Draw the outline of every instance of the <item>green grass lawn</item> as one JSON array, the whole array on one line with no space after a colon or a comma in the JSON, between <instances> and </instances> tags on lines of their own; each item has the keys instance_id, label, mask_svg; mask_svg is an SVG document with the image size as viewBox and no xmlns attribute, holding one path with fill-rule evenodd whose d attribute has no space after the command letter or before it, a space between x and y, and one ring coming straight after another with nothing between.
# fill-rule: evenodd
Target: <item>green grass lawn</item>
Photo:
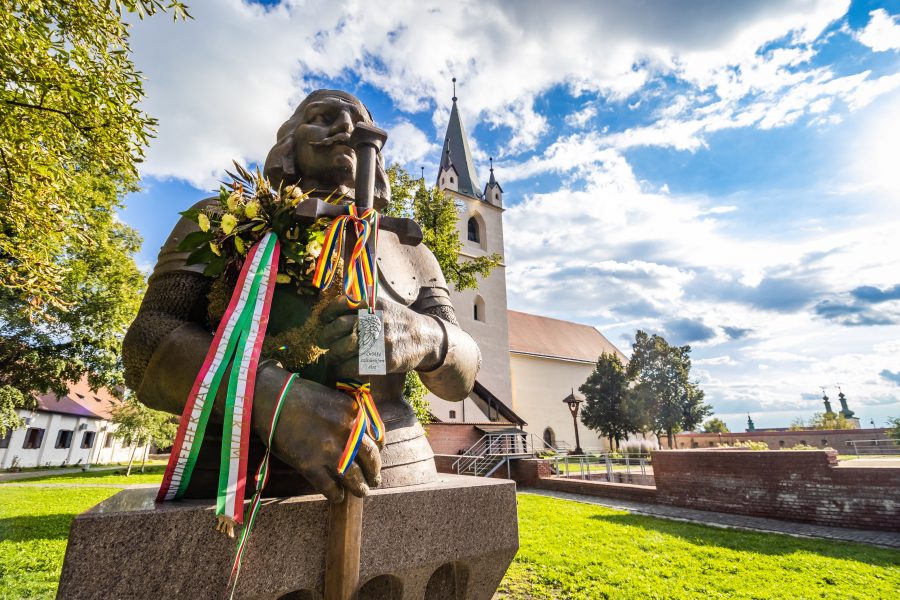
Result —
<instances>
[{"instance_id":1,"label":"green grass lawn","mask_svg":"<svg viewBox=\"0 0 900 600\"><path fill-rule=\"evenodd\" d=\"M719 529L640 516L597 506L527 494L518 495L521 549L501 586L501 599L591 599L698 598L809 599L813 598L858 599L896 598L900 583L900 552L861 545ZM67 533L74 516L119 491L111 488L35 488L0 486L0 599L53 599L65 550ZM91 473L64 475L69 483L94 483L115 475ZM159 482L162 473L144 475L148 482Z\"/></svg>"},{"instance_id":2,"label":"green grass lawn","mask_svg":"<svg viewBox=\"0 0 900 600\"><path fill-rule=\"evenodd\" d=\"M685 598L809 599L813 598L858 599L897 598L900 587L900 552L861 545L721 529L640 516L592 505L526 494L519 494L520 550L501 587L501 597L519 599L556 598L577 599L610 598L616 599Z\"/></svg>"},{"instance_id":3,"label":"green grass lawn","mask_svg":"<svg viewBox=\"0 0 900 600\"><path fill-rule=\"evenodd\" d=\"M112 488L31 489L19 487L7 487L0 490L0 599L9 600L54 598L61 569L71 521L78 514L119 491Z\"/></svg>"},{"instance_id":4,"label":"green grass lawn","mask_svg":"<svg viewBox=\"0 0 900 600\"><path fill-rule=\"evenodd\" d=\"M93 470L85 472L80 471L69 473L9 481L4 483L27 484L65 483L112 484L116 485L157 483L161 482L165 468L164 464L145 467L145 471L142 475L138 467L132 467L132 474L126 478L125 473L128 467L112 470Z\"/></svg>"}]
</instances>

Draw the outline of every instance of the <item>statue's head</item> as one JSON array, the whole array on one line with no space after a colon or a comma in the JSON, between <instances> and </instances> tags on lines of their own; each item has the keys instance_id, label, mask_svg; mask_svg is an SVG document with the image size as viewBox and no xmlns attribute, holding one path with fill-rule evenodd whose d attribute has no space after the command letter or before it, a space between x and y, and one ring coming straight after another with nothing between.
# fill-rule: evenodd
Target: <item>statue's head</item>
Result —
<instances>
[{"instance_id":1,"label":"statue's head","mask_svg":"<svg viewBox=\"0 0 900 600\"><path fill-rule=\"evenodd\" d=\"M316 90L308 95L300 104L292 116L278 130L276 143L269 153L265 162L264 174L274 186L300 184L304 191L314 187L322 192L330 192L335 189L354 190L357 164L354 150L349 146L349 137L358 122L374 124L370 112L356 97L345 92L333 90ZM381 153L377 160L375 192L375 208L383 208L390 199L390 189Z\"/></svg>"}]
</instances>

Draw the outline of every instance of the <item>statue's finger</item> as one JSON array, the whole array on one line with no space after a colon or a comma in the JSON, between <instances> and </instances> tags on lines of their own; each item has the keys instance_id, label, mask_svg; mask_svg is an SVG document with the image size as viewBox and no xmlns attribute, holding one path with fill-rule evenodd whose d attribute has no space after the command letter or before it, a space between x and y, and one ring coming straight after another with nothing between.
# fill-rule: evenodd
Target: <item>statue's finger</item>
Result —
<instances>
[{"instance_id":1,"label":"statue's finger","mask_svg":"<svg viewBox=\"0 0 900 600\"><path fill-rule=\"evenodd\" d=\"M329 344L329 354L328 359L333 363L342 363L358 355L358 340L356 335L351 334L343 337Z\"/></svg>"},{"instance_id":2,"label":"statue's finger","mask_svg":"<svg viewBox=\"0 0 900 600\"><path fill-rule=\"evenodd\" d=\"M325 467L312 469L308 472L304 472L303 474L316 491L324 495L331 503L338 503L342 501L344 497L344 489L327 471Z\"/></svg>"},{"instance_id":3,"label":"statue's finger","mask_svg":"<svg viewBox=\"0 0 900 600\"><path fill-rule=\"evenodd\" d=\"M350 306L349 301L346 296L341 295L330 302L323 310L320 316L320 322L327 323L343 315L350 313L355 313L357 309Z\"/></svg>"},{"instance_id":4,"label":"statue's finger","mask_svg":"<svg viewBox=\"0 0 900 600\"><path fill-rule=\"evenodd\" d=\"M350 378L355 379L359 377L359 360L358 355L354 355L335 367L335 374L340 379Z\"/></svg>"},{"instance_id":5,"label":"statue's finger","mask_svg":"<svg viewBox=\"0 0 900 600\"><path fill-rule=\"evenodd\" d=\"M324 346L330 348L333 342L336 340L350 336L353 332L358 318L354 315L345 315L335 319L323 326L319 334L319 343Z\"/></svg>"},{"instance_id":6,"label":"statue's finger","mask_svg":"<svg viewBox=\"0 0 900 600\"><path fill-rule=\"evenodd\" d=\"M367 496L369 491L369 487L366 482L363 473L358 464L354 462L348 467L343 476L341 481L347 489L356 496L361 498Z\"/></svg>"},{"instance_id":7,"label":"statue's finger","mask_svg":"<svg viewBox=\"0 0 900 600\"><path fill-rule=\"evenodd\" d=\"M381 477L380 473L382 462L379 447L371 438L365 436L357 454L356 459L371 486L378 487L381 482Z\"/></svg>"}]
</instances>

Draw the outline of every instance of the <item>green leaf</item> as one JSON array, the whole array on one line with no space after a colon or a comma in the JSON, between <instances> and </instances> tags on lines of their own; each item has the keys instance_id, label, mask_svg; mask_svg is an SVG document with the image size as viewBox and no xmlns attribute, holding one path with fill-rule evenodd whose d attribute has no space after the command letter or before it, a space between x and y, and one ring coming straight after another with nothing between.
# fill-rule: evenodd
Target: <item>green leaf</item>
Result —
<instances>
[{"instance_id":1,"label":"green leaf","mask_svg":"<svg viewBox=\"0 0 900 600\"><path fill-rule=\"evenodd\" d=\"M209 262L204 270L203 274L209 277L213 277L214 278L220 276L224 271L227 264L227 259L224 257L215 256Z\"/></svg>"},{"instance_id":2,"label":"green leaf","mask_svg":"<svg viewBox=\"0 0 900 600\"><path fill-rule=\"evenodd\" d=\"M178 251L191 251L201 246L206 246L208 242L212 240L216 235L212 232L207 232L197 231L188 234L178 245Z\"/></svg>"},{"instance_id":3,"label":"green leaf","mask_svg":"<svg viewBox=\"0 0 900 600\"><path fill-rule=\"evenodd\" d=\"M207 244L195 250L187 257L186 262L187 265L198 264L205 264L218 257L213 253L208 244Z\"/></svg>"}]
</instances>

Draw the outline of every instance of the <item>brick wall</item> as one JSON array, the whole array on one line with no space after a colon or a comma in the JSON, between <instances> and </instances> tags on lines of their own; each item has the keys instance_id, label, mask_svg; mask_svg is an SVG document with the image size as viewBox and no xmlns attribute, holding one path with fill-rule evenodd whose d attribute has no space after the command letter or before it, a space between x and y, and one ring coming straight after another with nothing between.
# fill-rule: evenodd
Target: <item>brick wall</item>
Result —
<instances>
[{"instance_id":1,"label":"brick wall","mask_svg":"<svg viewBox=\"0 0 900 600\"><path fill-rule=\"evenodd\" d=\"M656 500L661 503L698 509L792 520L847 527L900 531L900 468L838 466L835 451L753 451L736 450L673 450L654 452L652 460L657 490Z\"/></svg>"},{"instance_id":2,"label":"brick wall","mask_svg":"<svg viewBox=\"0 0 900 600\"><path fill-rule=\"evenodd\" d=\"M427 438L435 454L454 455L460 454L480 440L484 433L471 424L465 423L431 423L426 426Z\"/></svg>"},{"instance_id":3,"label":"brick wall","mask_svg":"<svg viewBox=\"0 0 900 600\"><path fill-rule=\"evenodd\" d=\"M801 430L737 432L721 434L709 433L684 433L675 435L675 446L679 449L702 448L714 447L718 444L731 444L742 441L755 441L767 443L770 450L792 447L799 444L804 444L823 449L829 446L842 454L854 454L853 447L847 444L851 441L876 440L890 440L885 428L842 430ZM666 443L665 436L662 441Z\"/></svg>"}]
</instances>

